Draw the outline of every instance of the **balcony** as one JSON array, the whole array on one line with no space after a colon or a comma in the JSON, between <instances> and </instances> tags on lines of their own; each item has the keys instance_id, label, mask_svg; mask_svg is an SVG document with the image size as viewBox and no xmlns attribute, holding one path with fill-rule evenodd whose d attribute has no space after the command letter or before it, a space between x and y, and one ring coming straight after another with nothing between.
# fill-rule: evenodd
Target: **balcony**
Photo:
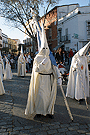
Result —
<instances>
[{"instance_id":1,"label":"balcony","mask_svg":"<svg viewBox=\"0 0 90 135\"><path fill-rule=\"evenodd\" d=\"M61 43L70 43L70 34L66 35L65 35L61 37L60 42Z\"/></svg>"},{"instance_id":2,"label":"balcony","mask_svg":"<svg viewBox=\"0 0 90 135\"><path fill-rule=\"evenodd\" d=\"M87 40L90 40L90 34L87 34Z\"/></svg>"}]
</instances>

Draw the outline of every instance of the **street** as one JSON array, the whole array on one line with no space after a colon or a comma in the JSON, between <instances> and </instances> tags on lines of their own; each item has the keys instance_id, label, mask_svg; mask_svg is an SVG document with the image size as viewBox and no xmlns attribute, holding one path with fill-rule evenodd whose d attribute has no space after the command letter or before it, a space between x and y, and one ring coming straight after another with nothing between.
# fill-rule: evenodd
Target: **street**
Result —
<instances>
[{"instance_id":1,"label":"street","mask_svg":"<svg viewBox=\"0 0 90 135\"><path fill-rule=\"evenodd\" d=\"M67 98L68 103L70 107L70 109L74 119L73 122L72 122L70 118L66 107L64 101L63 96L61 92L60 88L58 85L57 96L55 106L55 110L54 119L51 119L46 116L47 117L42 116L39 118L35 118L34 115L29 116L25 116L25 114L24 114L27 102L28 93L30 81L30 75L32 74L28 73L27 72L26 77L22 78L23 77L18 77L16 71L13 70L13 79L11 80L5 80L3 81L5 90L6 93L4 95L0 96L0 135L90 135L90 98L88 98L89 109L87 110L84 100L80 106L77 101L74 99ZM66 93L66 85L63 85L64 92Z\"/></svg>"}]
</instances>

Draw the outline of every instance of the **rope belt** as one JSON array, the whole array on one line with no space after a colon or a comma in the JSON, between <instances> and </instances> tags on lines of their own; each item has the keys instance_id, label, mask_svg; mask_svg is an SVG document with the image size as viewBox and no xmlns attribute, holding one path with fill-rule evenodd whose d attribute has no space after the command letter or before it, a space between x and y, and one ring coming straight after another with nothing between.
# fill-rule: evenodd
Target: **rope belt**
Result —
<instances>
[{"instance_id":1,"label":"rope belt","mask_svg":"<svg viewBox=\"0 0 90 135\"><path fill-rule=\"evenodd\" d=\"M41 75L53 75L53 73L48 74L38 73Z\"/></svg>"}]
</instances>

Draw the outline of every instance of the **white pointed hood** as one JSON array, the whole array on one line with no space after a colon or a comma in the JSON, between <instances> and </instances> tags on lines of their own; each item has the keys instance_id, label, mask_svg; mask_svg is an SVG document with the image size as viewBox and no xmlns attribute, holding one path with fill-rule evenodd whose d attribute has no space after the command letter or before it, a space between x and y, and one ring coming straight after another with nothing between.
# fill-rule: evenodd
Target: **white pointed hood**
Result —
<instances>
[{"instance_id":1,"label":"white pointed hood","mask_svg":"<svg viewBox=\"0 0 90 135\"><path fill-rule=\"evenodd\" d=\"M23 48L21 44L21 54L23 54Z\"/></svg>"},{"instance_id":2,"label":"white pointed hood","mask_svg":"<svg viewBox=\"0 0 90 135\"><path fill-rule=\"evenodd\" d=\"M41 47L39 53L39 55L44 55L48 56L50 52L49 49L47 41L45 32L43 22L42 25L42 34L41 43Z\"/></svg>"},{"instance_id":3,"label":"white pointed hood","mask_svg":"<svg viewBox=\"0 0 90 135\"><path fill-rule=\"evenodd\" d=\"M85 55L89 48L90 44L90 42L88 42L84 47L80 49L78 53L79 53L80 56Z\"/></svg>"}]
</instances>

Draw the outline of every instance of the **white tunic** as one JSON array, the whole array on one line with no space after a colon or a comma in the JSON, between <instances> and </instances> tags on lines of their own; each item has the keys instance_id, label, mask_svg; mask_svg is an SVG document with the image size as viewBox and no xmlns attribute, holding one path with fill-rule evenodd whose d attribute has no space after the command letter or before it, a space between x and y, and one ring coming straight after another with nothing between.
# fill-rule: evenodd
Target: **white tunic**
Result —
<instances>
[{"instance_id":1,"label":"white tunic","mask_svg":"<svg viewBox=\"0 0 90 135\"><path fill-rule=\"evenodd\" d=\"M34 60L34 64L32 74L30 86L29 91L27 104L25 112L26 115L31 114L34 112L37 114L44 114L42 115L50 114L54 114L54 106L56 97L57 87L57 81L55 77L55 71L53 67L51 66L51 62L49 58L49 56L45 58L40 56L39 54ZM53 76L52 74L53 72Z\"/></svg>"},{"instance_id":2,"label":"white tunic","mask_svg":"<svg viewBox=\"0 0 90 135\"><path fill-rule=\"evenodd\" d=\"M18 76L25 76L26 74L26 64L25 59L23 55L20 55L18 59Z\"/></svg>"},{"instance_id":3,"label":"white tunic","mask_svg":"<svg viewBox=\"0 0 90 135\"><path fill-rule=\"evenodd\" d=\"M5 92L3 84L1 77L0 75L0 95L3 95Z\"/></svg>"},{"instance_id":4,"label":"white tunic","mask_svg":"<svg viewBox=\"0 0 90 135\"><path fill-rule=\"evenodd\" d=\"M78 52L72 59L71 67L70 68L69 77L68 81L67 88L66 96L72 98L74 98L78 100L81 99L85 99L84 94L85 91L85 96L88 97L89 97L89 78L88 67L87 60L86 56L80 56Z\"/></svg>"},{"instance_id":5,"label":"white tunic","mask_svg":"<svg viewBox=\"0 0 90 135\"><path fill-rule=\"evenodd\" d=\"M3 79L3 70L4 68L3 61L0 57L0 74L2 81Z\"/></svg>"},{"instance_id":6,"label":"white tunic","mask_svg":"<svg viewBox=\"0 0 90 135\"><path fill-rule=\"evenodd\" d=\"M49 57L49 53L50 53L46 38L45 34L44 27L42 27L42 32L41 47L39 51L39 52L34 59L33 66L32 74L30 84L28 96L27 104L25 112L26 115L34 113L38 114L42 114L42 115L46 116L46 114L54 114L54 106L56 98L57 88L57 78L58 78L57 74L58 70L56 70L55 66L51 64L51 61Z\"/></svg>"},{"instance_id":7,"label":"white tunic","mask_svg":"<svg viewBox=\"0 0 90 135\"><path fill-rule=\"evenodd\" d=\"M12 75L11 66L8 60L6 63L6 68L4 74L4 80L8 79L12 79Z\"/></svg>"}]
</instances>

